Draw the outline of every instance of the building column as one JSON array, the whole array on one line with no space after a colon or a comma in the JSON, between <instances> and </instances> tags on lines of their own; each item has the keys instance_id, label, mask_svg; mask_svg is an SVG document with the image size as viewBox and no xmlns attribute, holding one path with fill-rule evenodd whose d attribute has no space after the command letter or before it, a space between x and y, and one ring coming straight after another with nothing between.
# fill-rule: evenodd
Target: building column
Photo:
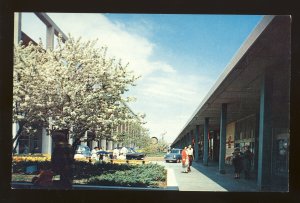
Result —
<instances>
[{"instance_id":1,"label":"building column","mask_svg":"<svg viewBox=\"0 0 300 203\"><path fill-rule=\"evenodd\" d=\"M188 145L192 145L192 140L193 134L193 130L191 130L189 134L189 141Z\"/></svg>"},{"instance_id":2,"label":"building column","mask_svg":"<svg viewBox=\"0 0 300 203\"><path fill-rule=\"evenodd\" d=\"M53 49L54 47L54 33L55 35L54 31L54 27L52 26L47 26L46 35L46 49Z\"/></svg>"},{"instance_id":3,"label":"building column","mask_svg":"<svg viewBox=\"0 0 300 203\"><path fill-rule=\"evenodd\" d=\"M111 141L108 141L108 150L112 150L113 148L113 141L109 140Z\"/></svg>"},{"instance_id":4,"label":"building column","mask_svg":"<svg viewBox=\"0 0 300 203\"><path fill-rule=\"evenodd\" d=\"M204 145L203 149L204 147L203 158L203 165L206 165L207 167L208 163L208 132L209 118L206 117L205 119L204 128Z\"/></svg>"},{"instance_id":5,"label":"building column","mask_svg":"<svg viewBox=\"0 0 300 203\"><path fill-rule=\"evenodd\" d=\"M220 134L219 157L219 171L221 174L225 174L225 162L226 144L226 132L227 114L227 104L225 103L223 103L221 107L221 111L220 128Z\"/></svg>"},{"instance_id":6,"label":"building column","mask_svg":"<svg viewBox=\"0 0 300 203\"><path fill-rule=\"evenodd\" d=\"M113 148L117 148L118 147L118 143L116 142L113 143Z\"/></svg>"},{"instance_id":7,"label":"building column","mask_svg":"<svg viewBox=\"0 0 300 203\"><path fill-rule=\"evenodd\" d=\"M81 140L82 140L80 144L86 146L87 146L87 132L86 130L84 137L81 138Z\"/></svg>"},{"instance_id":8,"label":"building column","mask_svg":"<svg viewBox=\"0 0 300 203\"><path fill-rule=\"evenodd\" d=\"M93 140L92 143L92 147L94 150L94 147L98 147L98 141Z\"/></svg>"},{"instance_id":9,"label":"building column","mask_svg":"<svg viewBox=\"0 0 300 203\"><path fill-rule=\"evenodd\" d=\"M106 139L101 139L100 143L100 147L104 150L106 150Z\"/></svg>"},{"instance_id":10,"label":"building column","mask_svg":"<svg viewBox=\"0 0 300 203\"><path fill-rule=\"evenodd\" d=\"M271 157L272 135L272 125L271 121L272 117L272 98L271 100L272 94L272 75L265 73L262 81L260 93L260 104L259 121L258 156L258 170L257 185L259 190L263 190L269 186L271 182Z\"/></svg>"},{"instance_id":11,"label":"building column","mask_svg":"<svg viewBox=\"0 0 300 203\"><path fill-rule=\"evenodd\" d=\"M12 131L13 137L14 139L16 136L17 132L19 128L19 127L18 123L13 123ZM19 143L17 146L16 145L17 143L17 139L13 144L13 148L16 146L16 150L15 153L18 154L19 154Z\"/></svg>"},{"instance_id":12,"label":"building column","mask_svg":"<svg viewBox=\"0 0 300 203\"><path fill-rule=\"evenodd\" d=\"M15 45L19 44L19 43L21 39L21 22L22 16L20 15L23 15L19 12L15 12L14 15L14 43Z\"/></svg>"},{"instance_id":13,"label":"building column","mask_svg":"<svg viewBox=\"0 0 300 203\"><path fill-rule=\"evenodd\" d=\"M185 145L187 148L189 141L189 134L188 132L185 136Z\"/></svg>"},{"instance_id":14,"label":"building column","mask_svg":"<svg viewBox=\"0 0 300 203\"><path fill-rule=\"evenodd\" d=\"M68 144L72 145L73 143L73 138L70 136L69 135Z\"/></svg>"},{"instance_id":15,"label":"building column","mask_svg":"<svg viewBox=\"0 0 300 203\"><path fill-rule=\"evenodd\" d=\"M198 158L199 149L199 145L198 145L200 133L199 130L200 126L198 125L196 125L194 136L195 143L194 147L195 153L195 161L198 161L199 157Z\"/></svg>"},{"instance_id":16,"label":"building column","mask_svg":"<svg viewBox=\"0 0 300 203\"><path fill-rule=\"evenodd\" d=\"M52 152L52 139L51 137L47 132L45 128L42 128L42 154L51 154Z\"/></svg>"},{"instance_id":17,"label":"building column","mask_svg":"<svg viewBox=\"0 0 300 203\"><path fill-rule=\"evenodd\" d=\"M73 126L71 126L69 131L68 140L68 144L73 145Z\"/></svg>"}]
</instances>

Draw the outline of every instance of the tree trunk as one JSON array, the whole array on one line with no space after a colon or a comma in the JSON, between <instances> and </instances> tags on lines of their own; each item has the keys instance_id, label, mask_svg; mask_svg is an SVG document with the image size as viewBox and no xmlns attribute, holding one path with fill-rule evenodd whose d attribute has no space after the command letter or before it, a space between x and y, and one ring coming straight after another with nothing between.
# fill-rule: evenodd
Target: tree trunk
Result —
<instances>
[{"instance_id":1,"label":"tree trunk","mask_svg":"<svg viewBox=\"0 0 300 203\"><path fill-rule=\"evenodd\" d=\"M81 141L80 142L80 138L76 138L74 142L72 144L73 153L75 156L75 150L76 152L77 145L79 145Z\"/></svg>"}]
</instances>

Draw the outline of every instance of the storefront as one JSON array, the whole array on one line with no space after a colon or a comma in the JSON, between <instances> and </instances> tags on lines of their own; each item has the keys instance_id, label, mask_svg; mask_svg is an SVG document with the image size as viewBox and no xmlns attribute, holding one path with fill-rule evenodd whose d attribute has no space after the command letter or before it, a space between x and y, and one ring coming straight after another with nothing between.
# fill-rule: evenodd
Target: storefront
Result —
<instances>
[{"instance_id":1,"label":"storefront","mask_svg":"<svg viewBox=\"0 0 300 203\"><path fill-rule=\"evenodd\" d=\"M222 175L225 170L224 164L230 164L230 158L235 147L239 147L242 153L247 145L252 153L251 171L252 179L256 179L257 187L260 191L271 191L275 190L284 191L288 190L289 165L290 121L290 95L291 67L290 63L291 57L290 53L291 43L291 21L290 16L265 16L241 47L206 96L194 112L182 131L175 140L174 144L178 142L182 144L179 138L196 126L201 126L200 134L210 134L208 141L205 135L199 136L199 158L203 154L203 165L207 166L207 160L213 161L219 160L219 170ZM217 134L218 127L221 133ZM208 151L204 152L203 148Z\"/></svg>"},{"instance_id":2,"label":"storefront","mask_svg":"<svg viewBox=\"0 0 300 203\"><path fill-rule=\"evenodd\" d=\"M273 139L272 150L272 165L271 169L272 179L274 180L274 184L279 185L283 185L286 187L288 186L288 182L289 156L289 148L290 136L289 131L285 128L275 128L277 129L273 129L272 135Z\"/></svg>"},{"instance_id":3,"label":"storefront","mask_svg":"<svg viewBox=\"0 0 300 203\"><path fill-rule=\"evenodd\" d=\"M209 160L214 161L219 161L219 157L220 141L220 137L219 130L213 130L215 131L211 131L210 130L208 139L209 141Z\"/></svg>"},{"instance_id":4,"label":"storefront","mask_svg":"<svg viewBox=\"0 0 300 203\"><path fill-rule=\"evenodd\" d=\"M239 147L241 151L241 152L245 152L246 146L249 146L249 148L252 154L253 154L253 158L251 164L251 172L254 177L256 177L257 173L258 150L258 118L256 114L253 114L236 121L235 126L235 139L234 143L235 147Z\"/></svg>"},{"instance_id":5,"label":"storefront","mask_svg":"<svg viewBox=\"0 0 300 203\"><path fill-rule=\"evenodd\" d=\"M225 164L232 165L232 155L234 151L234 146L235 130L235 122L234 122L227 124L226 131L226 147L225 160Z\"/></svg>"}]
</instances>

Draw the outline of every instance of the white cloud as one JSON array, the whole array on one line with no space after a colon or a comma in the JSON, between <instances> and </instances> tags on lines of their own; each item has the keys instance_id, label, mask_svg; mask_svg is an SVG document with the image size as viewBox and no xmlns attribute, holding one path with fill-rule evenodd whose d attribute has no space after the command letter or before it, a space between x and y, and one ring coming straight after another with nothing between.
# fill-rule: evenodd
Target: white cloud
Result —
<instances>
[{"instance_id":1,"label":"white cloud","mask_svg":"<svg viewBox=\"0 0 300 203\"><path fill-rule=\"evenodd\" d=\"M52 19L67 35L69 32L72 36L77 37L81 36L84 40L93 40L98 38L100 43L108 46L108 53L117 58L121 58L124 64L129 63L129 68L135 71L137 75L142 75L142 79L137 82L137 87L132 88L129 94L137 97L137 102L130 104L131 108L137 113L142 112L146 113L146 127L148 127L152 136L159 136L162 132L167 131L165 138L168 142L172 142L203 98L207 93L213 82L213 80L204 76L194 75L180 72L167 62L163 60L163 56L157 56L154 50L158 45L148 40L147 36L151 35L151 31L154 25L150 25L147 30L148 22L137 23L129 27L122 23L118 22L111 22L108 18L101 14L75 14L47 13ZM29 26L28 30L33 30ZM154 58L158 60L151 60Z\"/></svg>"},{"instance_id":2,"label":"white cloud","mask_svg":"<svg viewBox=\"0 0 300 203\"><path fill-rule=\"evenodd\" d=\"M102 14L73 14L49 13L49 15L58 26L67 34L69 33L73 36L77 37L82 36L83 39L94 39L98 38L101 45L108 46L108 53L117 58L121 58L124 64L129 63L129 67L139 75L143 75L144 76L155 71L174 72L174 69L163 61L151 61L150 58L153 54L153 50L156 45L152 43L143 36L138 34L133 33L132 27L126 31L126 26L119 22L112 22ZM146 28L145 23L139 27L143 27L144 31ZM136 29L141 31L141 28Z\"/></svg>"},{"instance_id":3,"label":"white cloud","mask_svg":"<svg viewBox=\"0 0 300 203\"><path fill-rule=\"evenodd\" d=\"M179 133L197 107L209 90L213 83L213 80L206 77L185 74L176 72L172 74L163 74L159 76L148 77L142 81L133 92L137 97L137 102L130 105L134 109L138 111L145 112L147 116L146 119L148 122L146 126L150 129L151 135L156 136L160 135L162 132L167 131L164 139L171 143Z\"/></svg>"}]
</instances>

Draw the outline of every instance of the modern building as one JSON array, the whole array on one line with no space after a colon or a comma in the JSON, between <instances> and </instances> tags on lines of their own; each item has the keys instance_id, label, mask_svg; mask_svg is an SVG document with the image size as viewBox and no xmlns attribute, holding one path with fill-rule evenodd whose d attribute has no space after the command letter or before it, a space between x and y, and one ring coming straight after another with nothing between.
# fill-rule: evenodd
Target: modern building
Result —
<instances>
[{"instance_id":1,"label":"modern building","mask_svg":"<svg viewBox=\"0 0 300 203\"><path fill-rule=\"evenodd\" d=\"M91 132L87 131L80 144L89 146L91 148L98 146L105 150L111 150L115 147L117 147L125 145L131 147L136 147L135 139L140 135L140 126L136 126L136 124L128 123L124 123L117 126L115 132L114 130L110 136L109 134L110 139L103 139L95 141L90 139L85 139L94 136ZM51 154L53 149L53 142L49 132L45 128L41 128L33 135L35 136L24 135L20 137L18 142L14 143L14 147L16 145L16 153L20 154L25 153L36 153ZM52 20L47 14L43 13L34 13L45 25L46 31L46 49L52 49L54 46L54 39L60 32L65 42L68 38L64 33ZM26 45L31 41L35 44L38 44L30 38L30 36L23 32L21 28L22 17L22 13L15 13L14 26L14 43L17 44L22 40L23 44ZM122 140L116 140L114 136L118 133L123 133L127 136L125 142ZM142 123L137 116L125 103L121 103L128 109L130 114ZM13 138L15 137L19 127L17 123L13 123ZM71 144L73 139L69 135L69 143Z\"/></svg>"},{"instance_id":2,"label":"modern building","mask_svg":"<svg viewBox=\"0 0 300 203\"><path fill-rule=\"evenodd\" d=\"M204 99L199 105L171 145L173 147L183 147L194 143L195 155L196 159L206 165L213 161L218 162L219 166L219 172L222 174L226 173L225 164L231 164L232 153L234 148L239 147L243 152L244 146L249 145L254 157L252 163L252 174L256 181L258 189L262 191L269 190L288 191L289 167L290 118L290 91L291 69L291 16L265 16L252 32L240 48Z\"/></svg>"}]
</instances>

